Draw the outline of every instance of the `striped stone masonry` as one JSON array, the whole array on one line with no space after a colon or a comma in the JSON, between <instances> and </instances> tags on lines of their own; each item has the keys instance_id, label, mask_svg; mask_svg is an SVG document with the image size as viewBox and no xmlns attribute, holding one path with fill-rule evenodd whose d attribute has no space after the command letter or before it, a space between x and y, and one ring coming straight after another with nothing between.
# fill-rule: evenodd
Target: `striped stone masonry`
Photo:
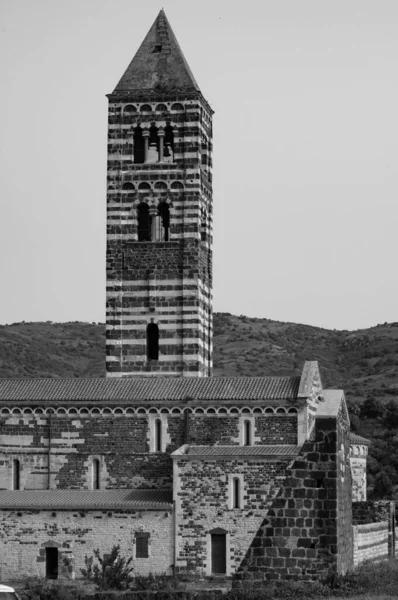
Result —
<instances>
[{"instance_id":1,"label":"striped stone masonry","mask_svg":"<svg viewBox=\"0 0 398 600\"><path fill-rule=\"evenodd\" d=\"M108 377L155 376L210 376L212 367L212 190L211 161L212 141L211 110L199 92L166 98L155 102L134 101L134 97L109 96L107 223L107 337L106 364ZM173 155L165 158L149 137L154 127L162 138L164 130L173 131ZM146 329L151 322L159 327L159 353L157 359L148 358ZM141 241L138 226L139 208L142 204L148 206L152 240ZM153 228L159 227L159 205L167 205L169 213L168 240L160 239ZM139 126L147 139L144 162L135 162L134 133Z\"/></svg>"},{"instance_id":2,"label":"striped stone masonry","mask_svg":"<svg viewBox=\"0 0 398 600\"><path fill-rule=\"evenodd\" d=\"M367 561L378 561L389 557L389 533L388 520L382 522L372 523L353 526L353 546L354 568Z\"/></svg>"}]
</instances>

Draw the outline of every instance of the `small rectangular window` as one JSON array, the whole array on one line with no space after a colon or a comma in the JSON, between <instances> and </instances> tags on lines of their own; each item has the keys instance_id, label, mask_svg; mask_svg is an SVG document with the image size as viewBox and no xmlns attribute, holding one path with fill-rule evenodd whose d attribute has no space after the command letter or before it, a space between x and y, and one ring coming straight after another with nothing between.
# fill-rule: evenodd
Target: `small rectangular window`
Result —
<instances>
[{"instance_id":1,"label":"small rectangular window","mask_svg":"<svg viewBox=\"0 0 398 600\"><path fill-rule=\"evenodd\" d=\"M149 533L146 534L144 533L136 535L136 558L148 558L149 556Z\"/></svg>"},{"instance_id":2,"label":"small rectangular window","mask_svg":"<svg viewBox=\"0 0 398 600\"><path fill-rule=\"evenodd\" d=\"M243 475L239 474L230 474L228 477L228 506L230 510L237 509L242 509L244 506L244 480Z\"/></svg>"},{"instance_id":3,"label":"small rectangular window","mask_svg":"<svg viewBox=\"0 0 398 600\"><path fill-rule=\"evenodd\" d=\"M233 505L233 508L240 508L240 482L239 478L234 478L232 484Z\"/></svg>"}]
</instances>

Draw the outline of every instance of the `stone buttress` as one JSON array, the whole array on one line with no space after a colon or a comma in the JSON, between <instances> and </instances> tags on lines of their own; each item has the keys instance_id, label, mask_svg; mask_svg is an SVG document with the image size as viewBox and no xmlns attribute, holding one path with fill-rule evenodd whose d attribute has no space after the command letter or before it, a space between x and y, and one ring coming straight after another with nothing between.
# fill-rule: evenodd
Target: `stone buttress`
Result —
<instances>
[{"instance_id":1,"label":"stone buttress","mask_svg":"<svg viewBox=\"0 0 398 600\"><path fill-rule=\"evenodd\" d=\"M108 377L139 376L210 376L212 367L212 186L211 163L212 141L212 111L202 94L189 68L165 15L162 10L109 99L108 165L107 178L107 347L106 365Z\"/></svg>"}]
</instances>

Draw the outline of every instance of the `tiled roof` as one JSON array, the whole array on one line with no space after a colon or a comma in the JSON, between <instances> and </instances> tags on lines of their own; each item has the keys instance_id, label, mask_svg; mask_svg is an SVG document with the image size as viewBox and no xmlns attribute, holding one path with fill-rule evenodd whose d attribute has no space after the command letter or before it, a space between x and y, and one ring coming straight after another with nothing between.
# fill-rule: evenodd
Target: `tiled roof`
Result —
<instances>
[{"instance_id":1,"label":"tiled roof","mask_svg":"<svg viewBox=\"0 0 398 600\"><path fill-rule=\"evenodd\" d=\"M118 94L125 92L140 91L152 92L189 91L200 91L165 14L162 8L148 33L115 89L113 93Z\"/></svg>"},{"instance_id":2,"label":"tiled roof","mask_svg":"<svg viewBox=\"0 0 398 600\"><path fill-rule=\"evenodd\" d=\"M368 445L372 444L370 440L356 434L352 432L351 431L349 436L350 438L350 443L355 444L353 443L359 444Z\"/></svg>"},{"instance_id":3,"label":"tiled roof","mask_svg":"<svg viewBox=\"0 0 398 600\"><path fill-rule=\"evenodd\" d=\"M112 404L128 404L152 402L193 402L198 401L202 404L208 401L240 402L296 399L300 377L208 378L182 378L116 378L68 379L0 379L0 402L13 403L51 403L51 402L96 404L101 402Z\"/></svg>"},{"instance_id":4,"label":"tiled roof","mask_svg":"<svg viewBox=\"0 0 398 600\"><path fill-rule=\"evenodd\" d=\"M293 445L265 445L243 446L212 446L184 445L172 454L172 456L203 457L241 457L262 456L275 457L282 456L286 457L299 455L300 447Z\"/></svg>"},{"instance_id":5,"label":"tiled roof","mask_svg":"<svg viewBox=\"0 0 398 600\"><path fill-rule=\"evenodd\" d=\"M128 510L143 509L169 509L172 502L172 491L144 490L102 490L98 491L80 490L32 490L12 491L0 490L0 509L41 509L45 510L58 509L89 509L93 510L100 509L124 509Z\"/></svg>"}]
</instances>

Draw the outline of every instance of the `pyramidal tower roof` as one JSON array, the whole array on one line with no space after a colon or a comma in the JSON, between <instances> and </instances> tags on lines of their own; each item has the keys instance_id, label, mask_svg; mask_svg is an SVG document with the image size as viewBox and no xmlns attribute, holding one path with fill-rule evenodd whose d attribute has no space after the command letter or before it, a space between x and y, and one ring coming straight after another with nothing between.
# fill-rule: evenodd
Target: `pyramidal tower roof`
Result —
<instances>
[{"instance_id":1,"label":"pyramidal tower roof","mask_svg":"<svg viewBox=\"0 0 398 600\"><path fill-rule=\"evenodd\" d=\"M199 86L195 80L164 12L162 8L151 28L116 87L113 93L119 95L125 93L144 92L148 93L193 92L200 92Z\"/></svg>"}]
</instances>

